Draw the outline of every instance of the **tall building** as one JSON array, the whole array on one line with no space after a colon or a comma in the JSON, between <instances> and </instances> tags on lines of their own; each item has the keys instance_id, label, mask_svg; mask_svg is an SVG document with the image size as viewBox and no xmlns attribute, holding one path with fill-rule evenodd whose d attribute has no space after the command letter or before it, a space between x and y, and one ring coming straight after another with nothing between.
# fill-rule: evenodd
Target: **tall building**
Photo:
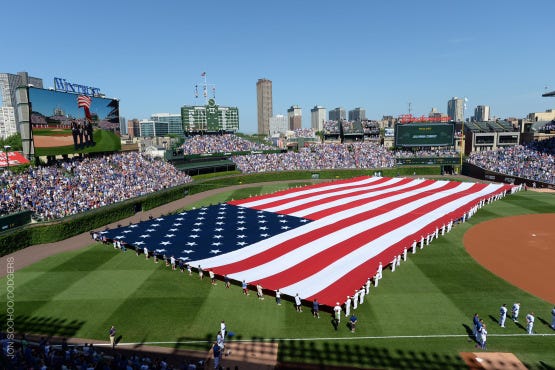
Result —
<instances>
[{"instance_id":1,"label":"tall building","mask_svg":"<svg viewBox=\"0 0 555 370\"><path fill-rule=\"evenodd\" d=\"M322 131L323 131L323 125L326 119L326 110L324 107L320 106L313 106L315 107L311 109L311 127L315 132Z\"/></svg>"},{"instance_id":2,"label":"tall building","mask_svg":"<svg viewBox=\"0 0 555 370\"><path fill-rule=\"evenodd\" d=\"M475 108L474 117L475 121L480 122L485 122L490 120L490 107L485 105L479 105Z\"/></svg>"},{"instance_id":3,"label":"tall building","mask_svg":"<svg viewBox=\"0 0 555 370\"><path fill-rule=\"evenodd\" d=\"M165 136L168 134L175 134L181 137L184 137L183 128L181 114L162 113L159 113L151 115L151 120L156 123L161 124L165 124L159 127L167 126L167 131L166 135L157 135L160 136Z\"/></svg>"},{"instance_id":4,"label":"tall building","mask_svg":"<svg viewBox=\"0 0 555 370\"><path fill-rule=\"evenodd\" d=\"M283 134L287 131L289 130L288 117L287 117L283 115L278 115L270 117L269 124L269 128L270 136L275 136L278 134Z\"/></svg>"},{"instance_id":5,"label":"tall building","mask_svg":"<svg viewBox=\"0 0 555 370\"><path fill-rule=\"evenodd\" d=\"M452 120L456 122L460 122L464 121L464 99L462 98L453 97L452 99L448 101L447 108L447 113L448 115L451 119Z\"/></svg>"},{"instance_id":6,"label":"tall building","mask_svg":"<svg viewBox=\"0 0 555 370\"><path fill-rule=\"evenodd\" d=\"M264 135L268 135L270 131L269 125L270 119L273 115L272 94L272 81L265 79L259 79L257 82L257 101L258 123L258 133Z\"/></svg>"},{"instance_id":7,"label":"tall building","mask_svg":"<svg viewBox=\"0 0 555 370\"><path fill-rule=\"evenodd\" d=\"M15 119L14 108L12 107L6 107L2 106L0 109L0 139L4 139L17 133L17 127Z\"/></svg>"},{"instance_id":8,"label":"tall building","mask_svg":"<svg viewBox=\"0 0 555 370\"><path fill-rule=\"evenodd\" d=\"M127 123L127 133L131 138L140 136L140 127L139 120L135 118L136 119L128 120Z\"/></svg>"},{"instance_id":9,"label":"tall building","mask_svg":"<svg viewBox=\"0 0 555 370\"><path fill-rule=\"evenodd\" d=\"M119 122L120 134L123 135L127 135L128 131L127 122L125 118L126 117L120 116L119 118Z\"/></svg>"},{"instance_id":10,"label":"tall building","mask_svg":"<svg viewBox=\"0 0 555 370\"><path fill-rule=\"evenodd\" d=\"M329 111L329 120L336 121L345 120L346 118L346 113L343 107L338 107L334 109Z\"/></svg>"},{"instance_id":11,"label":"tall building","mask_svg":"<svg viewBox=\"0 0 555 370\"><path fill-rule=\"evenodd\" d=\"M14 108L13 114L16 125L20 121L18 115L16 97L16 89L21 86L33 85L34 87L43 88L43 83L42 79L28 76L28 72L19 72L16 74L0 73L0 94L2 97L2 107L10 107Z\"/></svg>"},{"instance_id":12,"label":"tall building","mask_svg":"<svg viewBox=\"0 0 555 370\"><path fill-rule=\"evenodd\" d=\"M365 109L363 109L359 107L349 111L348 114L348 120L351 121L357 121L359 122L363 120L366 120L366 116Z\"/></svg>"},{"instance_id":13,"label":"tall building","mask_svg":"<svg viewBox=\"0 0 555 370\"><path fill-rule=\"evenodd\" d=\"M294 105L289 108L287 112L288 114L289 129L292 130L301 129L302 127L302 111L300 107L296 105Z\"/></svg>"}]
</instances>

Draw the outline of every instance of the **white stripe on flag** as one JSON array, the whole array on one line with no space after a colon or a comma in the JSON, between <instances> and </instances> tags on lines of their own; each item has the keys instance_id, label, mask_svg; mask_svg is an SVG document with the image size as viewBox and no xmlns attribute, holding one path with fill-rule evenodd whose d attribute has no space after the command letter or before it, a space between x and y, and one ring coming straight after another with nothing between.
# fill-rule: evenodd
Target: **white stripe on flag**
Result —
<instances>
[{"instance_id":1,"label":"white stripe on flag","mask_svg":"<svg viewBox=\"0 0 555 370\"><path fill-rule=\"evenodd\" d=\"M258 253L263 252L279 244L296 237L306 234L323 227L329 226L339 221L381 206L422 192L435 190L448 182L437 181L425 188L416 191L378 199L367 203L361 206L343 211L285 232L237 250L228 253L197 261L193 261L190 263L198 264L209 267L214 267L237 262L243 260L248 256L252 256ZM462 183L465 189L474 184L472 183ZM324 200L323 207L327 204ZM385 191L384 195L389 193Z\"/></svg>"},{"instance_id":2,"label":"white stripe on flag","mask_svg":"<svg viewBox=\"0 0 555 370\"><path fill-rule=\"evenodd\" d=\"M353 252L333 262L325 268L307 278L289 286L279 289L286 294L294 294L299 293L301 297L310 297L323 290L341 277L349 273L349 271L387 249L392 245L408 236L418 232L423 227L442 216L488 194L494 190L500 187L496 184L491 184L480 192L471 194L444 205L427 214L425 214L411 222L404 225L388 233L383 235Z\"/></svg>"},{"instance_id":3,"label":"white stripe on flag","mask_svg":"<svg viewBox=\"0 0 555 370\"><path fill-rule=\"evenodd\" d=\"M378 216L349 226L333 232L309 243L303 245L299 245L296 249L264 264L251 269L239 272L230 275L231 278L249 281L255 281L280 272L290 266L298 264L315 255L327 249L332 247L347 237L352 237L373 227L395 219L404 214L409 213L427 204L433 200L437 200L463 191L475 184L471 183L462 183L458 187L445 191L438 192L420 199L404 206L379 215ZM373 202L366 205L315 221L306 226L314 229L332 224L340 219L351 217L355 214L378 207ZM275 239L281 239L281 243L292 238L289 232L277 235ZM293 233L300 228L297 228L291 231ZM389 203L388 199L383 202ZM365 257L364 261L370 259Z\"/></svg>"}]
</instances>

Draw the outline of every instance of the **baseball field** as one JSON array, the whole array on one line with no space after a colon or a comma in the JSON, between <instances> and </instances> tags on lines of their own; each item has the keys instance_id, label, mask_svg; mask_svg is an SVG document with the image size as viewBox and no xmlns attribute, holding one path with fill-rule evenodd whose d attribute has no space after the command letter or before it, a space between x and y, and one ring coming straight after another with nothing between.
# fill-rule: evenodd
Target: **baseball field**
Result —
<instances>
[{"instance_id":1,"label":"baseball field","mask_svg":"<svg viewBox=\"0 0 555 370\"><path fill-rule=\"evenodd\" d=\"M464 244L466 234L490 221L521 215L534 215L534 223L521 223L524 229L542 226L542 233L529 230L533 243L503 237L504 229L481 228L477 241L483 253L494 244L502 247L491 254L499 265L519 266L528 275L540 275L535 284L550 287L555 279L555 269L536 271L527 259L545 260L555 247L554 233L545 225L555 212L555 195L529 191L523 191L483 207L470 219L408 258L393 272L386 269L378 287L373 289L356 311L358 321L356 333L351 333L344 320L334 329L330 313L322 312L320 319L313 318L308 305L299 314L289 300L278 306L271 295L260 301L253 292L248 296L243 295L238 285L227 289L221 281L213 287L208 279L171 270L162 263L156 264L131 250L123 253L109 245L93 243L78 249L53 255L15 272L13 277L15 326L16 331L106 341L110 325L116 325L121 346L139 343L204 351L208 350L223 319L234 335L231 341L270 342L277 344L277 362L309 363L321 366L334 365L362 368L423 369L469 369L460 354L466 352L479 352L471 338L473 314L478 313L488 326L488 352L513 352L529 369L555 369L555 331L550 328L553 300L516 282L510 283L510 276L500 277L481 265L469 254ZM238 190L224 190L217 195L196 201L186 207L196 207L278 190L278 185L269 184ZM505 329L497 324L499 308L505 302L509 307L516 301L521 302L521 323L508 322ZM522 322L526 312L536 313L535 335L528 335ZM8 304L5 292L0 298L2 308ZM0 283L4 290L8 282L4 276Z\"/></svg>"}]
</instances>

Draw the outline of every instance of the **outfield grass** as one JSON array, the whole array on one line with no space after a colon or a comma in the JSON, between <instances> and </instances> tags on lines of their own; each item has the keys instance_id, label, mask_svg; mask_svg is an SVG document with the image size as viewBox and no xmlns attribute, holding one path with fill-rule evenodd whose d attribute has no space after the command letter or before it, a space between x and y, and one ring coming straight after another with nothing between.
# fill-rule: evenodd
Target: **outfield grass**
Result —
<instances>
[{"instance_id":1,"label":"outfield grass","mask_svg":"<svg viewBox=\"0 0 555 370\"><path fill-rule=\"evenodd\" d=\"M200 281L197 275L177 272L129 251L124 254L107 245L95 244L81 250L56 255L15 273L15 330L107 340L107 329L115 324L123 342L188 342L174 346L207 350L207 340L213 339L222 319L226 321L228 329L236 333L235 339L272 339L280 343L279 358L284 361L355 365L365 367L420 369L467 369L457 353L476 351L467 336L474 312L478 312L489 327L488 351L514 352L530 369L546 369L555 367L555 333L543 322L550 322L552 305L509 284L475 263L461 245L462 235L473 225L494 218L521 214L554 212L555 196L548 194L521 192L484 207L465 224L456 226L449 234L433 241L431 245L413 255L394 272L385 271L379 287L372 290L365 303L357 309L358 322L356 335L349 332L344 319L336 332L331 324L331 315L324 313L321 319L312 318L309 307L297 314L289 301L278 307L271 296L260 302L254 293L244 297L238 285L226 290L221 282L214 288L207 279ZM521 316L532 310L537 313L536 332L547 336L527 336L523 328L509 321L506 329L502 330L495 323L501 303L510 305L517 300L522 303ZM276 190L268 188L243 190L208 199L208 204ZM1 294L0 304L5 305L6 294ZM6 287L5 277L0 283ZM515 336L497 336L510 333Z\"/></svg>"}]
</instances>

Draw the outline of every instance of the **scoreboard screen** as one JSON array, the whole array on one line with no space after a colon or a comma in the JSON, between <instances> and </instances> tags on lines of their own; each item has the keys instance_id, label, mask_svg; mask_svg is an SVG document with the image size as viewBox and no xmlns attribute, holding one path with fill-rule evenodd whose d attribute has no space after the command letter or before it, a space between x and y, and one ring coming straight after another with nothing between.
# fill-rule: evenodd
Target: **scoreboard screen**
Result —
<instances>
[{"instance_id":1,"label":"scoreboard screen","mask_svg":"<svg viewBox=\"0 0 555 370\"><path fill-rule=\"evenodd\" d=\"M71 93L59 91L28 87L30 125L36 156L60 155L64 154L119 151L121 147L121 141L119 137L119 100L115 99Z\"/></svg>"},{"instance_id":2,"label":"scoreboard screen","mask_svg":"<svg viewBox=\"0 0 555 370\"><path fill-rule=\"evenodd\" d=\"M450 124L433 123L425 124L397 124L395 127L395 146L400 147L424 147L428 146L432 147L439 146L454 146L454 125Z\"/></svg>"}]
</instances>

